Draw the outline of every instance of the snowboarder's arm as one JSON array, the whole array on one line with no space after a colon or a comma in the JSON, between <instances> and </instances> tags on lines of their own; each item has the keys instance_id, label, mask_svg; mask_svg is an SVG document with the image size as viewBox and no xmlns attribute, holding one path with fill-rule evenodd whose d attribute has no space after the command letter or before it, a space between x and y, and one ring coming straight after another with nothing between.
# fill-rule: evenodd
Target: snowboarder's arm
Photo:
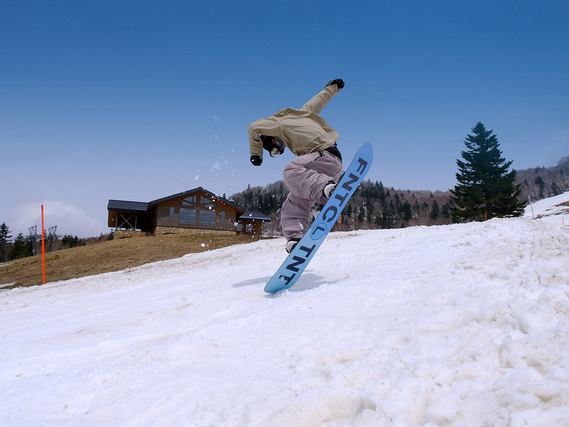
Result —
<instances>
[{"instance_id":1,"label":"snowboarder's arm","mask_svg":"<svg viewBox=\"0 0 569 427\"><path fill-rule=\"evenodd\" d=\"M325 89L323 90L307 102L300 110L305 111L313 112L318 115L331 99L331 98L339 93L340 89L344 87L344 83L341 79L337 79L329 82Z\"/></svg>"},{"instance_id":2,"label":"snowboarder's arm","mask_svg":"<svg viewBox=\"0 0 569 427\"><path fill-rule=\"evenodd\" d=\"M248 129L249 133L250 149L250 154L253 156L263 156L263 145L261 140L259 136L261 132L260 130L251 124Z\"/></svg>"}]
</instances>

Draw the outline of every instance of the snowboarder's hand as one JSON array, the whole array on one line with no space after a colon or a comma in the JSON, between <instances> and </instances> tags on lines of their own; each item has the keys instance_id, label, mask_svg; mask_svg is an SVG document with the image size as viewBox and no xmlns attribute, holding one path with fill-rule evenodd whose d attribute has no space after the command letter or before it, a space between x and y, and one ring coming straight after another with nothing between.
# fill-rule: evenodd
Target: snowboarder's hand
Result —
<instances>
[{"instance_id":1,"label":"snowboarder's hand","mask_svg":"<svg viewBox=\"0 0 569 427\"><path fill-rule=\"evenodd\" d=\"M329 81L326 87L329 86L334 85L334 84L338 86L338 90L344 88L345 84L343 80L341 79L336 79Z\"/></svg>"},{"instance_id":2,"label":"snowboarder's hand","mask_svg":"<svg viewBox=\"0 0 569 427\"><path fill-rule=\"evenodd\" d=\"M261 166L263 160L262 157L258 156L251 156L250 160L253 165L256 166Z\"/></svg>"}]
</instances>

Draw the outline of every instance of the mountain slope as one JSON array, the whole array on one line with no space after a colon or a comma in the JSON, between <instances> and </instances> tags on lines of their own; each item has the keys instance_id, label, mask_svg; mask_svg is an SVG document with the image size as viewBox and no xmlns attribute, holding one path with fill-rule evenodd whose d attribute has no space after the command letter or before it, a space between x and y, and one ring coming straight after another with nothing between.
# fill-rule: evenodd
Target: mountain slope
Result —
<instances>
[{"instance_id":1,"label":"mountain slope","mask_svg":"<svg viewBox=\"0 0 569 427\"><path fill-rule=\"evenodd\" d=\"M263 293L263 286L284 258L284 239L269 240L202 253L122 271L36 287L9 290L0 294L0 318L3 358L0 380L0 424L14 426L44 425L123 426L177 425L216 426L315 426L382 425L405 426L481 425L504 426L567 425L569 402L569 276L568 271L569 227L524 219L505 219L471 224L331 234L295 288L272 296Z\"/></svg>"}]
</instances>

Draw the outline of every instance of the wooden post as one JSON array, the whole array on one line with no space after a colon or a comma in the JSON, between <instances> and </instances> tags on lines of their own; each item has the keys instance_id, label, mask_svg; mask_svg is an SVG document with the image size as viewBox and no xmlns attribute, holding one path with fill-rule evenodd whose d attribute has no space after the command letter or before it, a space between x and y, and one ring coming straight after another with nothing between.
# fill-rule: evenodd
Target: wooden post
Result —
<instances>
[{"instance_id":1,"label":"wooden post","mask_svg":"<svg viewBox=\"0 0 569 427\"><path fill-rule=\"evenodd\" d=\"M43 282L41 283L45 284L46 283L45 264L45 247L44 218L44 209L43 205L41 205L41 209L42 229L42 262L43 278Z\"/></svg>"},{"instance_id":2,"label":"wooden post","mask_svg":"<svg viewBox=\"0 0 569 427\"><path fill-rule=\"evenodd\" d=\"M532 219L535 219L533 210L533 206L530 195L528 195L528 197L530 204L532 215Z\"/></svg>"}]
</instances>

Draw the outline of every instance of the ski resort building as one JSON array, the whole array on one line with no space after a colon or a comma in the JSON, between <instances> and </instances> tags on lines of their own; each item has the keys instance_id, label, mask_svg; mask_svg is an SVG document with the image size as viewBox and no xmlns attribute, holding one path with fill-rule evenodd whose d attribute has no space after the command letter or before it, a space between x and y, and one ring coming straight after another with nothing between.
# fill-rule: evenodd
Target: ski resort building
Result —
<instances>
[{"instance_id":1,"label":"ski resort building","mask_svg":"<svg viewBox=\"0 0 569 427\"><path fill-rule=\"evenodd\" d=\"M247 211L229 200L218 196L198 186L198 188L148 202L142 202L118 200L108 200L108 226L115 229L115 236L145 233L155 235L168 234L227 233L234 233L261 234L261 226L263 222L271 222L270 218L257 211Z\"/></svg>"}]
</instances>

